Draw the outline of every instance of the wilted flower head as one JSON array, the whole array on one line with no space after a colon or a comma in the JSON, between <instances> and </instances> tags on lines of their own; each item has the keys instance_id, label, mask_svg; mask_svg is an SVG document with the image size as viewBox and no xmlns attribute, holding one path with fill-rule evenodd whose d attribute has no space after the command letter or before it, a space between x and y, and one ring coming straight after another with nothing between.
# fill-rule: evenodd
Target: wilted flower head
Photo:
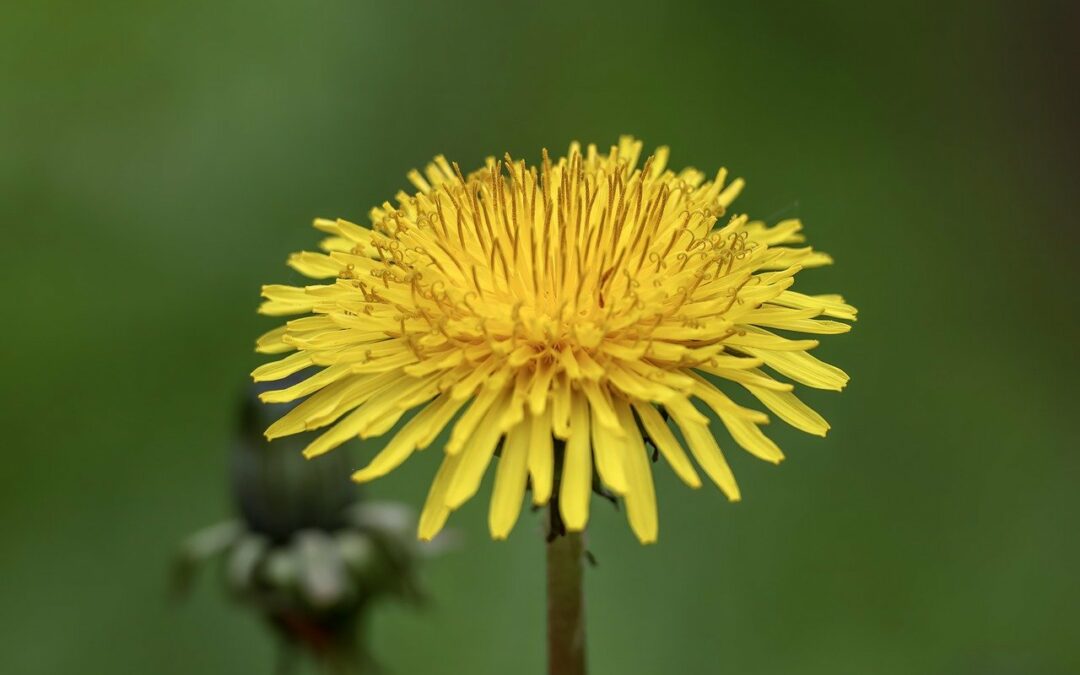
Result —
<instances>
[{"instance_id":1,"label":"wilted flower head","mask_svg":"<svg viewBox=\"0 0 1080 675\"><path fill-rule=\"evenodd\" d=\"M797 219L767 225L725 212L744 184L720 170L712 181L696 169L668 170L668 148L660 148L638 168L642 144L626 136L606 153L572 144L567 156L532 167L508 156L468 175L442 157L408 177L417 190L371 211L371 228L340 220L315 220L315 226L328 234L320 252L301 252L289 258L292 268L323 283L302 287L265 285L262 314L302 316L258 339L263 353L294 353L254 371L255 380L276 380L315 365L323 369L297 384L263 394L263 401L280 402L308 397L266 430L269 438L329 426L304 452L314 458L351 439L391 435L380 453L353 478L364 482L386 474L449 429L444 456L421 516L419 535L429 539L441 529L450 513L474 495L493 456L499 456L488 522L494 538L506 538L518 517L527 485L539 506L554 498L568 530L585 529L595 473L606 490L624 498L631 527L642 543L656 540L658 524L647 442L663 456L682 480L695 489L701 482L683 446L731 501L740 493L705 412L715 413L736 444L762 459L778 463L784 455L760 430L767 414L736 404L717 384L741 385L777 417L808 433L824 435L829 425L764 368L811 387L840 390L848 376L807 353L818 341L785 337L771 329L816 334L847 332L856 312L837 295L806 295L790 290L798 271L832 262L825 253L789 246L803 241Z\"/></svg>"}]
</instances>

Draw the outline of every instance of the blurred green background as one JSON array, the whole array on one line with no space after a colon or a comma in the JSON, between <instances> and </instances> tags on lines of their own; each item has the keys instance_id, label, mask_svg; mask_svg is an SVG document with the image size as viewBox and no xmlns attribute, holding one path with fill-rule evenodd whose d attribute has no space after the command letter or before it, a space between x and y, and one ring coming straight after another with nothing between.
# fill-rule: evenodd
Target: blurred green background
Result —
<instances>
[{"instance_id":1,"label":"blurred green background","mask_svg":"<svg viewBox=\"0 0 1080 675\"><path fill-rule=\"evenodd\" d=\"M315 244L314 215L363 219L371 206L406 186L404 173L440 152L469 166L503 150L535 160L542 145L561 152L572 138L608 145L624 132L672 147L674 165L727 166L750 183L736 207L759 217L801 216L815 246L835 255L838 265L801 276L802 290L843 293L862 310L853 333L825 340L818 352L853 375L844 394L807 393L834 426L824 442L775 424L771 430L790 458L778 468L731 451L745 501L729 506L716 490L688 491L659 468L660 545L638 547L621 515L596 502L590 546L601 564L587 575L593 673L1021 674L1078 672L1080 465L1076 420L1076 219L1078 79L1075 3L782 3L543 3L437 4L196 0L189 2L12 2L0 22L0 196L3 262L0 503L0 671L7 673L262 673L273 668L274 646L253 619L226 603L209 583L180 608L166 601L166 565L179 538L230 513L225 474L236 399L254 365L253 338L274 323L254 314L260 283L292 281L285 255ZM537 517L525 516L508 543L488 541L483 497L451 519L467 543L426 570L435 604L421 613L387 606L375 619L374 648L397 673L541 673L543 665L543 567ZM375 486L374 494L420 504L438 457L429 451ZM373 448L353 448L358 464Z\"/></svg>"}]
</instances>

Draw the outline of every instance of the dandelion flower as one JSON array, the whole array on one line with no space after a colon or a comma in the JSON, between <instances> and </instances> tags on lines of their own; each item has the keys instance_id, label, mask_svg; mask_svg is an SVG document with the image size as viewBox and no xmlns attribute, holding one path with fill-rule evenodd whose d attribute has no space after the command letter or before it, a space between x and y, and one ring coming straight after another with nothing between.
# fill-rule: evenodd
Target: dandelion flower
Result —
<instances>
[{"instance_id":1,"label":"dandelion flower","mask_svg":"<svg viewBox=\"0 0 1080 675\"><path fill-rule=\"evenodd\" d=\"M532 166L508 156L468 175L442 157L408 176L415 190L370 211L370 228L342 220L316 219L314 226L327 234L319 251L292 254L288 265L319 282L305 286L265 285L261 313L274 316L301 315L258 339L258 352L290 355L254 370L256 381L274 381L312 367L320 369L298 383L262 394L264 402L302 401L265 431L269 438L327 427L303 452L315 458L353 438L388 437L383 449L353 479L363 482L383 476L448 432L440 468L432 482L419 526L420 538L434 537L452 512L476 494L492 459L498 457L488 521L493 538L505 539L518 518L528 488L535 505L555 502L567 531L586 528L594 483L624 500L631 529L644 544L655 541L659 527L650 456L661 456L692 489L702 485L694 463L733 502L741 494L716 438L717 419L737 446L770 463L783 459L780 449L760 430L768 415L734 402L723 389L740 386L775 416L808 434L825 435L828 423L794 395L791 381L818 389L841 390L848 377L808 353L819 341L777 333L834 334L848 331L857 311L837 295L806 295L790 289L799 270L829 264L831 257L804 246L798 219L772 225L725 213L744 185L721 169L712 180L696 169L669 170L665 146L638 166L642 143L626 136L606 153L572 144L566 157Z\"/></svg>"}]
</instances>

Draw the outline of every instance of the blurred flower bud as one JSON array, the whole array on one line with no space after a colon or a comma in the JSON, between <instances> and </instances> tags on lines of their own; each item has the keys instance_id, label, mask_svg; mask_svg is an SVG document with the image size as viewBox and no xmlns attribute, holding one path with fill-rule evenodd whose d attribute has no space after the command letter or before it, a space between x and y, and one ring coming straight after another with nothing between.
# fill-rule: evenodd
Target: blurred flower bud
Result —
<instances>
[{"instance_id":1,"label":"blurred flower bud","mask_svg":"<svg viewBox=\"0 0 1080 675\"><path fill-rule=\"evenodd\" d=\"M230 486L241 519L213 525L187 538L178 554L174 574L177 590L186 591L200 563L220 557L227 589L235 598L261 615L291 647L306 650L334 672L370 673L374 666L365 648L362 630L370 603L383 597L412 602L422 599L416 577L418 560L436 551L439 544L418 542L415 536L416 520L413 512L400 504L362 501L354 484L348 478L347 455L341 451L308 461L300 453L307 440L302 435L268 443L261 431L288 407L258 404L256 387L245 402L234 447Z\"/></svg>"},{"instance_id":2,"label":"blurred flower bud","mask_svg":"<svg viewBox=\"0 0 1080 675\"><path fill-rule=\"evenodd\" d=\"M342 511L356 499L358 488L349 478L351 465L347 452L331 453L310 461L302 455L302 448L313 438L311 433L276 440L271 443L264 438L263 431L275 420L296 404L262 404L256 397L270 386L253 385L251 395L244 401L241 428L234 443L231 473L231 490L238 509L250 528L276 541L283 541L299 530L311 528L333 530L343 526ZM274 384L275 388L289 385L304 378L301 373L290 380Z\"/></svg>"}]
</instances>

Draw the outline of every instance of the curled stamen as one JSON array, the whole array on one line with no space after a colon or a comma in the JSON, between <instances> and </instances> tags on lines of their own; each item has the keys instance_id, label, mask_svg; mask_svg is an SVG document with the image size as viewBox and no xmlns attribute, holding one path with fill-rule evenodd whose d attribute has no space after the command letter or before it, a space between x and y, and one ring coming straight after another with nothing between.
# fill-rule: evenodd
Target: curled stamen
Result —
<instances>
[{"instance_id":1,"label":"curled stamen","mask_svg":"<svg viewBox=\"0 0 1080 675\"><path fill-rule=\"evenodd\" d=\"M708 242L704 239L695 239L687 246L686 250L688 253L695 250L699 248L703 248L703 249L708 247Z\"/></svg>"},{"instance_id":2,"label":"curled stamen","mask_svg":"<svg viewBox=\"0 0 1080 675\"><path fill-rule=\"evenodd\" d=\"M465 293L462 300L465 305L471 310L476 311L476 309L473 304L474 301L478 301L480 298L479 294L475 292L470 290Z\"/></svg>"},{"instance_id":3,"label":"curled stamen","mask_svg":"<svg viewBox=\"0 0 1080 675\"><path fill-rule=\"evenodd\" d=\"M656 268L655 272L658 273L662 270L661 269L667 266L666 263L659 253L654 251L649 253L648 257L649 263L656 262Z\"/></svg>"}]
</instances>

